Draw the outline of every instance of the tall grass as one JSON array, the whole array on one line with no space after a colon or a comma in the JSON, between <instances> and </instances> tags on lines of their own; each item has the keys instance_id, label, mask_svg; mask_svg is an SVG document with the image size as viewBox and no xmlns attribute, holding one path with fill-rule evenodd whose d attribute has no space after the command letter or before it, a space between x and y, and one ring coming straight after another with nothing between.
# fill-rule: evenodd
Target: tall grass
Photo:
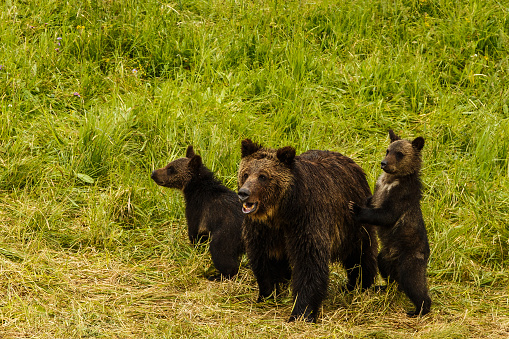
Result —
<instances>
[{"instance_id":1,"label":"tall grass","mask_svg":"<svg viewBox=\"0 0 509 339\"><path fill-rule=\"evenodd\" d=\"M249 336L428 337L508 336L509 205L509 6L503 1L398 0L348 1L152 1L8 1L0 7L0 289L0 332L9 337L164 337L187 336L231 337ZM256 284L245 260L236 280L211 284L201 277L211 263L206 247L193 248L186 239L183 199L179 193L155 186L149 172L184 154L187 145L192 144L208 166L230 187L235 189L240 140L247 137L272 147L292 145L300 152L309 149L331 149L352 157L364 168L372 186L380 172L378 164L387 145L389 127L408 139L421 135L426 139L422 177L424 188L422 206L432 248L429 274L434 314L420 321L400 318L409 301L396 290L383 294L339 291L344 282L341 268L333 266L329 294L319 326L283 323L291 307L290 291L273 304L255 304Z\"/></svg>"}]
</instances>

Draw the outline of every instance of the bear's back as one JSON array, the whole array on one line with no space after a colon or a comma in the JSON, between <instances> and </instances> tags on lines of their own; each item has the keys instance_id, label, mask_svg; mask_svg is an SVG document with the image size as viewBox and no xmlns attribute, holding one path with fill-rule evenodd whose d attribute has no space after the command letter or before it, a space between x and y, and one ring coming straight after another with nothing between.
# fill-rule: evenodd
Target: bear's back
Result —
<instances>
[{"instance_id":1,"label":"bear's back","mask_svg":"<svg viewBox=\"0 0 509 339\"><path fill-rule=\"evenodd\" d=\"M314 162L319 162L327 158L340 156L344 156L343 155L339 153L326 150L309 150L298 156L302 159Z\"/></svg>"},{"instance_id":2,"label":"bear's back","mask_svg":"<svg viewBox=\"0 0 509 339\"><path fill-rule=\"evenodd\" d=\"M316 173L318 172L326 177L330 177L334 182L331 186L338 186L349 189L352 185L358 189L353 189L354 192L360 190L364 194L370 195L371 193L365 174L361 167L348 157L340 153L326 150L308 150L297 157L297 160L302 167L304 171L308 171L308 173Z\"/></svg>"},{"instance_id":3,"label":"bear's back","mask_svg":"<svg viewBox=\"0 0 509 339\"><path fill-rule=\"evenodd\" d=\"M355 222L348 211L348 202L353 201L361 203L372 194L364 172L352 159L337 152L322 150L309 150L296 157L295 165L293 170L295 183L292 198L287 206L290 213L286 210L285 218L292 219L290 223L294 226L298 219L312 219L319 222L320 227L314 226L316 236L327 240L329 247L331 260L335 261L346 258L356 245L359 240L366 235L362 227ZM368 233L372 233L371 226Z\"/></svg>"}]
</instances>

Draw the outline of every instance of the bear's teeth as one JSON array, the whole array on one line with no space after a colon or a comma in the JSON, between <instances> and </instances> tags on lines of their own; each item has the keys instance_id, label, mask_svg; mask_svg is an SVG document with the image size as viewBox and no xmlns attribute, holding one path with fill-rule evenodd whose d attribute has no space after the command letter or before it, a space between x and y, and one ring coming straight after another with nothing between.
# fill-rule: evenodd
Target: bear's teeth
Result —
<instances>
[{"instance_id":1,"label":"bear's teeth","mask_svg":"<svg viewBox=\"0 0 509 339\"><path fill-rule=\"evenodd\" d=\"M254 203L252 203L244 202L242 206L242 211L247 214L252 212L255 208L256 204Z\"/></svg>"}]
</instances>

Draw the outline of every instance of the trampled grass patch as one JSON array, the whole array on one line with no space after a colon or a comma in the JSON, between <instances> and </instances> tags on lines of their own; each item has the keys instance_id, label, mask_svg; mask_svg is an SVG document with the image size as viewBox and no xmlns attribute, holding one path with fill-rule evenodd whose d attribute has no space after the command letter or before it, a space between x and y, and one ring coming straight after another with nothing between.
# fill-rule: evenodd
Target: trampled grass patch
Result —
<instances>
[{"instance_id":1,"label":"trampled grass patch","mask_svg":"<svg viewBox=\"0 0 509 339\"><path fill-rule=\"evenodd\" d=\"M395 0L356 1L136 1L9 1L0 7L0 295L0 336L18 338L118 337L123 338L222 337L295 337L452 338L477 337L506 338L509 332L509 226L509 52L509 6L503 1ZM299 153L309 149L330 149L350 156L364 168L373 186L388 142L389 127L405 138L424 136L422 180L424 185L422 207L432 249L428 272L433 312L420 319L405 318L410 301L394 287L384 294L373 291L345 293L343 269L333 264L328 295L318 324L286 323L292 304L290 288L277 300L256 304L257 286L246 258L237 277L230 281L210 282L202 277L212 264L206 246L194 247L188 244L182 196L177 192L159 187L150 180L151 171L184 154L189 143L227 186L235 189L241 139L247 137L271 147L293 145Z\"/></svg>"}]
</instances>

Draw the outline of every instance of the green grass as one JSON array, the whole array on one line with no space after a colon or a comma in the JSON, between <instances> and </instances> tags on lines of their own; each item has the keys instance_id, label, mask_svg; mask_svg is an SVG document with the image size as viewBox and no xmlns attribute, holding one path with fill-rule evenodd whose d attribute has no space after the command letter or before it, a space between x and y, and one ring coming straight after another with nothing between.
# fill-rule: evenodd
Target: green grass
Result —
<instances>
[{"instance_id":1,"label":"green grass","mask_svg":"<svg viewBox=\"0 0 509 339\"><path fill-rule=\"evenodd\" d=\"M249 1L187 0L173 1L23 1L9 0L0 6L0 303L0 336L8 338L55 338L292 337L451 338L478 337L507 338L509 326L509 3L498 0ZM247 137L271 147L292 145L300 152L310 149L331 149L352 157L364 168L372 186L380 173L379 164L387 145L389 127L407 139L421 135L427 140L423 152L424 214L432 249L429 271L433 313L421 319L407 319L403 313L412 306L406 297L394 289L385 294L340 291L346 279L340 266L333 264L328 295L319 324L286 323L292 304L289 289L278 302L256 303L257 285L245 259L238 276L231 281L212 283L201 277L212 263L206 247L193 248L187 241L183 200L179 193L159 187L150 180L151 171L182 155L191 143L210 168L230 187L235 189L241 139Z\"/></svg>"}]
</instances>

